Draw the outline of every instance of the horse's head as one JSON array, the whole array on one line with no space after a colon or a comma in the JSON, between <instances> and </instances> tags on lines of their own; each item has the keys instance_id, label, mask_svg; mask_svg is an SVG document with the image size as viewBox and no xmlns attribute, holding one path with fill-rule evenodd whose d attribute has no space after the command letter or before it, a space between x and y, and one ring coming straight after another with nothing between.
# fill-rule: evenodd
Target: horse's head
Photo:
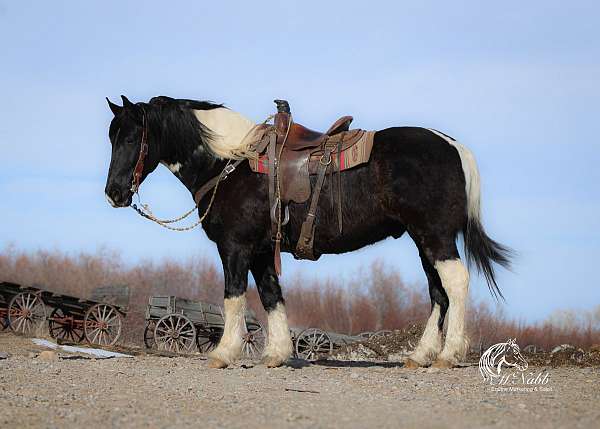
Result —
<instances>
[{"instance_id":1,"label":"horse's head","mask_svg":"<svg viewBox=\"0 0 600 429\"><path fill-rule=\"evenodd\" d=\"M149 131L147 112L148 105L131 103L126 97L122 96L123 106L118 106L107 99L110 108L114 115L109 128L109 136L112 147L111 161L109 169L105 191L106 198L113 207L128 207L132 201L132 196L146 176L156 168L160 160L158 142L152 142L152 135Z\"/></svg>"},{"instance_id":2,"label":"horse's head","mask_svg":"<svg viewBox=\"0 0 600 429\"><path fill-rule=\"evenodd\" d=\"M504 363L511 367L517 367L518 370L523 371L527 369L528 365L521 353L518 345L514 339L510 339L505 343L504 356Z\"/></svg>"}]
</instances>

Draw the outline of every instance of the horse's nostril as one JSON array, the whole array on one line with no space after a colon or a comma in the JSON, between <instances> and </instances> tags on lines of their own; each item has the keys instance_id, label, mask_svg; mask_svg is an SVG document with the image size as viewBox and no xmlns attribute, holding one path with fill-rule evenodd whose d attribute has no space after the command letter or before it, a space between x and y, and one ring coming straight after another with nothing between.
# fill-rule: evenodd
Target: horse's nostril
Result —
<instances>
[{"instance_id":1,"label":"horse's nostril","mask_svg":"<svg viewBox=\"0 0 600 429\"><path fill-rule=\"evenodd\" d=\"M109 193L110 198L116 203L120 203L121 201L121 194L119 190L115 187L113 187Z\"/></svg>"}]
</instances>

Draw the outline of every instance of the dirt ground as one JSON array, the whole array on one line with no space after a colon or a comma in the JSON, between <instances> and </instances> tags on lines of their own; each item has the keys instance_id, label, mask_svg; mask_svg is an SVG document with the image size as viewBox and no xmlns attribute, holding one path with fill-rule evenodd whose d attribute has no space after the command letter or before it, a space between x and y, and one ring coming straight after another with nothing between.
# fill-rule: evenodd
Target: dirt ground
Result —
<instances>
[{"instance_id":1,"label":"dirt ground","mask_svg":"<svg viewBox=\"0 0 600 429\"><path fill-rule=\"evenodd\" d=\"M600 428L600 367L530 367L531 372L548 372L548 382L537 391L500 391L483 382L476 366L441 371L430 369L404 370L401 363L385 362L328 360L313 364L293 359L288 366L271 370L246 360L227 370L208 370L205 358L199 355L184 357L166 357L141 353L132 358L94 359L64 354L46 356L31 340L0 332L0 356L7 353L8 357L0 359L0 427L166 428L179 427L275 428L290 427L299 428L434 427L528 427Z\"/></svg>"}]
</instances>

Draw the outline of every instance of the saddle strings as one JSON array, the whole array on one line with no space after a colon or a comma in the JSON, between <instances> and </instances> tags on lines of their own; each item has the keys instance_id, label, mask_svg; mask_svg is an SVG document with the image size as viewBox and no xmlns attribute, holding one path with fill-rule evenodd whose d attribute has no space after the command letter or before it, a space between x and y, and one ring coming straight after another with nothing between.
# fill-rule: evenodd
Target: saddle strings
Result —
<instances>
[{"instance_id":1,"label":"saddle strings","mask_svg":"<svg viewBox=\"0 0 600 429\"><path fill-rule=\"evenodd\" d=\"M280 180L279 169L279 163L281 159L281 156L289 134L292 123L292 116L290 112L285 136L280 148L279 153L276 160L272 160L275 164L275 174L277 190L276 200L277 206L277 226L276 241L278 245L282 239L281 228L282 225L281 220L282 209L281 198ZM270 115L274 117L276 115Z\"/></svg>"}]
</instances>

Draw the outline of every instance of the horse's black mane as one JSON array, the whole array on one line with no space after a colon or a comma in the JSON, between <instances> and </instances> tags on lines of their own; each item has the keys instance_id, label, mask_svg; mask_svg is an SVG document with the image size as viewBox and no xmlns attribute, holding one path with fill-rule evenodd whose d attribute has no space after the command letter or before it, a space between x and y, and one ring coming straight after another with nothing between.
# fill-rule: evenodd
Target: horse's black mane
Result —
<instances>
[{"instance_id":1,"label":"horse's black mane","mask_svg":"<svg viewBox=\"0 0 600 429\"><path fill-rule=\"evenodd\" d=\"M149 103L150 105L165 106L178 106L190 109L197 110L211 110L217 108L221 108L225 105L215 103L208 101L203 101L187 99L176 99L166 96L158 96L150 99Z\"/></svg>"},{"instance_id":2,"label":"horse's black mane","mask_svg":"<svg viewBox=\"0 0 600 429\"><path fill-rule=\"evenodd\" d=\"M165 96L152 97L148 103L140 103L146 112L150 129L158 135L162 144L168 144L175 141L180 144L174 146L176 151L175 155L182 159L181 155L190 155L201 142L208 149L207 141L213 138L211 131L200 123L194 114L192 110L210 110L224 107L224 105L211 102L186 99L176 99Z\"/></svg>"}]
</instances>

